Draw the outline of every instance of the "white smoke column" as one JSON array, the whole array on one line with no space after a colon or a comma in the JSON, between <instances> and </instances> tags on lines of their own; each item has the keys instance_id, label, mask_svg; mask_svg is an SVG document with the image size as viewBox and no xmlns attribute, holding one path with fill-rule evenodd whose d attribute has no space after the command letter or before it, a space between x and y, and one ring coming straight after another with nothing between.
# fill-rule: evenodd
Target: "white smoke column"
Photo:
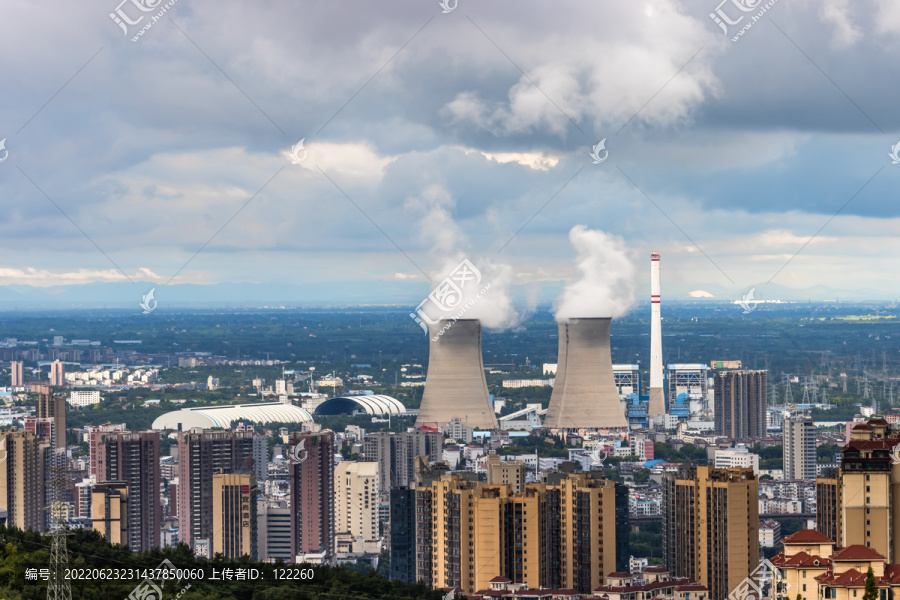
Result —
<instances>
[{"instance_id":1,"label":"white smoke column","mask_svg":"<svg viewBox=\"0 0 900 600\"><path fill-rule=\"evenodd\" d=\"M514 279L513 269L507 264L481 257L469 257L459 253L445 260L439 272L432 276L432 291L446 278L451 277L463 260L467 258L481 274L481 282L468 281L463 289L461 306L470 305L459 318L480 320L483 327L493 329L507 329L516 325L521 321L521 317L515 309L510 289ZM451 317L459 311L441 317Z\"/></svg>"},{"instance_id":2,"label":"white smoke column","mask_svg":"<svg viewBox=\"0 0 900 600\"><path fill-rule=\"evenodd\" d=\"M570 242L577 252L577 266L579 278L565 286L557 301L556 319L603 317L618 317L625 313L634 303L636 290L636 274L635 267L629 256L623 239L599 230L592 230L583 225L576 225L569 233Z\"/></svg>"}]
</instances>

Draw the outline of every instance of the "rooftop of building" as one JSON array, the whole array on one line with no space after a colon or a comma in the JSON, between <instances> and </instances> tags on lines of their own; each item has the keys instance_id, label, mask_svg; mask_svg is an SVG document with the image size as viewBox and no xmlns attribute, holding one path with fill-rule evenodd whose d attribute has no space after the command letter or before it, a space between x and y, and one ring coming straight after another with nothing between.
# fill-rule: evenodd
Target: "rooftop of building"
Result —
<instances>
[{"instance_id":1,"label":"rooftop of building","mask_svg":"<svg viewBox=\"0 0 900 600\"><path fill-rule=\"evenodd\" d=\"M868 561L882 561L886 558L881 554L873 549L862 545L852 545L835 551L830 558L835 561L857 561L861 560Z\"/></svg>"},{"instance_id":2,"label":"rooftop of building","mask_svg":"<svg viewBox=\"0 0 900 600\"><path fill-rule=\"evenodd\" d=\"M787 545L792 544L819 544L834 543L831 539L817 531L812 529L803 529L783 538L783 543Z\"/></svg>"}]
</instances>

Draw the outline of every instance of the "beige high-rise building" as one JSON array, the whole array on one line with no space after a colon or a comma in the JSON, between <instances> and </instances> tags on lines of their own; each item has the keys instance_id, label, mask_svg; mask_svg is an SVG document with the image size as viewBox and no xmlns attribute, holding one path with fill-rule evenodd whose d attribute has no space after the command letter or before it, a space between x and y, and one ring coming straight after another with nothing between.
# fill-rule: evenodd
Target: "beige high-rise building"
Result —
<instances>
[{"instance_id":1,"label":"beige high-rise building","mask_svg":"<svg viewBox=\"0 0 900 600\"><path fill-rule=\"evenodd\" d=\"M111 544L129 546L128 525L128 483L123 481L111 481L94 485L91 494L91 516L94 530L100 533Z\"/></svg>"},{"instance_id":2,"label":"beige high-rise building","mask_svg":"<svg viewBox=\"0 0 900 600\"><path fill-rule=\"evenodd\" d=\"M805 417L786 418L783 423L783 457L784 479L789 480L815 480L817 455L816 446L816 428L811 418Z\"/></svg>"},{"instance_id":3,"label":"beige high-rise building","mask_svg":"<svg viewBox=\"0 0 900 600\"><path fill-rule=\"evenodd\" d=\"M212 475L212 520L213 524L212 545L214 554L221 554L226 558L236 559L246 555L254 562L257 558L257 488L254 471L238 473L220 473Z\"/></svg>"},{"instance_id":4,"label":"beige high-rise building","mask_svg":"<svg viewBox=\"0 0 900 600\"><path fill-rule=\"evenodd\" d=\"M892 457L893 448L900 442L900 438L890 431L885 419L877 418L864 423L857 423L851 431L851 439L843 449L840 476L840 546L860 545L870 547L883 555L890 564L900 561L900 464L896 464Z\"/></svg>"},{"instance_id":5,"label":"beige high-rise building","mask_svg":"<svg viewBox=\"0 0 900 600\"><path fill-rule=\"evenodd\" d=\"M23 361L11 361L11 386L16 387L24 386L24 380Z\"/></svg>"},{"instance_id":6,"label":"beige high-rise building","mask_svg":"<svg viewBox=\"0 0 900 600\"><path fill-rule=\"evenodd\" d=\"M39 396L36 402L36 411L35 416L39 419L53 418L53 424L52 428L53 434L52 444L55 449L65 449L66 445L66 417L67 405L65 396L52 395L47 386L42 386Z\"/></svg>"},{"instance_id":7,"label":"beige high-rise building","mask_svg":"<svg viewBox=\"0 0 900 600\"><path fill-rule=\"evenodd\" d=\"M487 480L488 484L497 485L509 485L513 493L521 493L525 482L525 463L522 461L516 461L502 462L499 456L493 453L487 457Z\"/></svg>"},{"instance_id":8,"label":"beige high-rise building","mask_svg":"<svg viewBox=\"0 0 900 600\"><path fill-rule=\"evenodd\" d=\"M605 574L614 572L616 563L615 484L590 473L550 474L546 483L524 485L521 492L513 493L511 485L493 485L473 480L469 474L452 473L428 480L416 488L416 516L425 525L416 531L417 576L432 588L459 587L467 594L490 587L492 578L502 576L531 588L569 588L587 594L604 582Z\"/></svg>"},{"instance_id":9,"label":"beige high-rise building","mask_svg":"<svg viewBox=\"0 0 900 600\"><path fill-rule=\"evenodd\" d=\"M666 565L675 577L689 577L709 588L711 600L724 600L758 565L759 539L758 482L751 468L716 469L708 466L698 466L695 471L678 475L667 475L663 481L663 555Z\"/></svg>"},{"instance_id":10,"label":"beige high-rise building","mask_svg":"<svg viewBox=\"0 0 900 600\"><path fill-rule=\"evenodd\" d=\"M767 370L731 370L729 371L716 371L714 378L714 421L715 435L735 439L750 439L766 437Z\"/></svg>"},{"instance_id":11,"label":"beige high-rise building","mask_svg":"<svg viewBox=\"0 0 900 600\"><path fill-rule=\"evenodd\" d=\"M336 468L334 475L334 503L336 552L344 553L351 552L377 552L379 535L378 526L378 491L378 462L367 462L341 461Z\"/></svg>"},{"instance_id":12,"label":"beige high-rise building","mask_svg":"<svg viewBox=\"0 0 900 600\"><path fill-rule=\"evenodd\" d=\"M842 501L841 497L842 491L840 474L836 471L823 477L816 478L816 531L832 540L841 540L841 523Z\"/></svg>"},{"instance_id":13,"label":"beige high-rise building","mask_svg":"<svg viewBox=\"0 0 900 600\"><path fill-rule=\"evenodd\" d=\"M38 531L43 531L44 516L42 509L44 502L43 454L38 437L28 432L19 430L0 432L0 469L0 509L7 511L7 524L24 530L31 529Z\"/></svg>"}]
</instances>

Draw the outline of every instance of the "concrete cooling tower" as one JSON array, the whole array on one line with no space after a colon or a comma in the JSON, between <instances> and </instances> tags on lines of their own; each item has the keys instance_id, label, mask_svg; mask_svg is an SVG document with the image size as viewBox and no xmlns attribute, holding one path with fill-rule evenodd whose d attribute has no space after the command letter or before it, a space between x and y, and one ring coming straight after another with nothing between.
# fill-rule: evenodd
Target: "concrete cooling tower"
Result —
<instances>
[{"instance_id":1,"label":"concrete cooling tower","mask_svg":"<svg viewBox=\"0 0 900 600\"><path fill-rule=\"evenodd\" d=\"M612 365L610 345L610 318L582 318L565 320L558 323L559 343L557 371L548 411L544 423L545 428L624 428L629 425L616 388Z\"/></svg>"},{"instance_id":2,"label":"concrete cooling tower","mask_svg":"<svg viewBox=\"0 0 900 600\"><path fill-rule=\"evenodd\" d=\"M480 320L467 319L450 322L442 320L430 327L430 339L429 358L424 392L415 427L428 426L443 426L458 416L464 424L480 429L495 429L499 427L490 399L484 374ZM451 326L440 335L436 334L447 325Z\"/></svg>"}]
</instances>

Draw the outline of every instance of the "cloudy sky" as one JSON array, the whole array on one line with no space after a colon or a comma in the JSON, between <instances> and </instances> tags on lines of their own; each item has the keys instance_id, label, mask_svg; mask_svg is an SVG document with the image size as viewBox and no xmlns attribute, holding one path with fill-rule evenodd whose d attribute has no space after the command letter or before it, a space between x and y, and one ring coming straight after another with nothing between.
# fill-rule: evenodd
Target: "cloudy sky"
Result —
<instances>
[{"instance_id":1,"label":"cloudy sky","mask_svg":"<svg viewBox=\"0 0 900 600\"><path fill-rule=\"evenodd\" d=\"M56 285L105 281L171 283L301 283L325 290L356 282L371 291L372 303L399 286L421 295L442 268L460 256L509 266L519 290L538 290L577 276L569 232L578 225L622 236L643 282L650 250L662 252L664 291L710 290L720 297L768 282L796 290L817 286L900 294L893 258L900 230L900 168L889 155L900 139L900 5L894 0L726 0L566 0L549 2L446 0L446 11L436 0L314 2L169 0L86 1L6 0L0 21L5 57L0 68L0 160L0 284Z\"/></svg>"}]
</instances>

